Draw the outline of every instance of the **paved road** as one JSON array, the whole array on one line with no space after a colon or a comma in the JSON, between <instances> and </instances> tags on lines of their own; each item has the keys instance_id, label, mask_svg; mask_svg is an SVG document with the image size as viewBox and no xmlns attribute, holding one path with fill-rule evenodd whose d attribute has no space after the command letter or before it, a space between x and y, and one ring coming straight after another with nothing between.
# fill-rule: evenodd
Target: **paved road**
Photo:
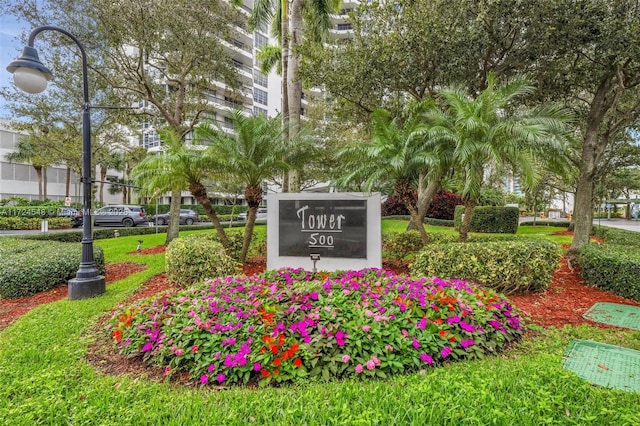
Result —
<instances>
[{"instance_id":1,"label":"paved road","mask_svg":"<svg viewBox=\"0 0 640 426\"><path fill-rule=\"evenodd\" d=\"M623 229L631 231L640 232L640 220L631 220L625 219L613 218L611 219L594 219L593 223L595 227L596 226L603 226ZM545 219L535 218L536 222L544 223L547 222L558 222L567 221L567 218L555 219ZM520 217L520 223L533 221L535 219L532 217Z\"/></svg>"}]
</instances>

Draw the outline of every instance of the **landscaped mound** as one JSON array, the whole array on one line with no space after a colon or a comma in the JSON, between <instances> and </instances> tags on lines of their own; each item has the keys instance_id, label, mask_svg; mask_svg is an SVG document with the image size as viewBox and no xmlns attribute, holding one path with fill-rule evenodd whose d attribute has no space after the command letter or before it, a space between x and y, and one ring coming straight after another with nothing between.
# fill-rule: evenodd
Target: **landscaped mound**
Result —
<instances>
[{"instance_id":1,"label":"landscaped mound","mask_svg":"<svg viewBox=\"0 0 640 426\"><path fill-rule=\"evenodd\" d=\"M481 358L490 353L495 353L522 334L522 317L508 301L492 291L461 280L417 279L378 269L341 272L321 275L299 270L266 271L262 276L229 276L139 302L116 312L106 328L122 354L141 357L151 364L164 367L167 375L184 370L201 383L235 384L281 382L303 377L331 378L356 377L379 377L419 370L457 360Z\"/></svg>"}]
</instances>

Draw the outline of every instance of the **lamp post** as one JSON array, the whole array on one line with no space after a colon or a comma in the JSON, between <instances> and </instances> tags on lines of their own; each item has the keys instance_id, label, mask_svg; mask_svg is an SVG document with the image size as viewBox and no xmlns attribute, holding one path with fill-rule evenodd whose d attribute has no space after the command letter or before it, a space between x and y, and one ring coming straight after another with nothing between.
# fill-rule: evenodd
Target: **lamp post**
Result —
<instances>
[{"instance_id":1,"label":"lamp post","mask_svg":"<svg viewBox=\"0 0 640 426\"><path fill-rule=\"evenodd\" d=\"M90 108L88 90L88 79L86 54L83 45L70 33L63 29L53 26L42 26L34 29L29 36L28 45L23 49L22 56L9 64L6 69L14 75L14 82L19 88L28 93L34 94L42 92L47 87L47 82L53 78L51 71L40 62L37 51L34 47L34 39L40 32L48 30L60 32L73 40L80 50L82 61L83 95L84 95L82 111L82 160L83 208L83 223L82 256L80 266L74 279L68 281L68 298L72 300L89 298L105 293L105 279L97 270L94 258L93 249L91 203L92 192L91 163L91 145Z\"/></svg>"}]
</instances>

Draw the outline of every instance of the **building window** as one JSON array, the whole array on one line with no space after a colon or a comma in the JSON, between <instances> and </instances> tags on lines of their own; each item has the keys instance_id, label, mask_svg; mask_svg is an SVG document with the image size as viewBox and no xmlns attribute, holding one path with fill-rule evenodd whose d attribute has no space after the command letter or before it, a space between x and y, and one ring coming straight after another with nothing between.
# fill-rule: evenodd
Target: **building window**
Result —
<instances>
[{"instance_id":1,"label":"building window","mask_svg":"<svg viewBox=\"0 0 640 426\"><path fill-rule=\"evenodd\" d=\"M254 69L254 83L266 87L268 87L268 81L267 76L263 74L258 70Z\"/></svg>"},{"instance_id":2,"label":"building window","mask_svg":"<svg viewBox=\"0 0 640 426\"><path fill-rule=\"evenodd\" d=\"M255 102L266 105L268 104L268 96L267 92L257 88L254 88L254 92L253 97Z\"/></svg>"},{"instance_id":3,"label":"building window","mask_svg":"<svg viewBox=\"0 0 640 426\"><path fill-rule=\"evenodd\" d=\"M342 24L338 24L336 29L340 31L351 30L351 23L346 23Z\"/></svg>"},{"instance_id":4,"label":"building window","mask_svg":"<svg viewBox=\"0 0 640 426\"><path fill-rule=\"evenodd\" d=\"M255 106L253 108L254 115L257 116L261 114L263 114L266 116L268 116L268 111L265 109Z\"/></svg>"},{"instance_id":5,"label":"building window","mask_svg":"<svg viewBox=\"0 0 640 426\"><path fill-rule=\"evenodd\" d=\"M257 50L268 44L268 38L261 34L256 32L255 34L254 32L254 46Z\"/></svg>"}]
</instances>

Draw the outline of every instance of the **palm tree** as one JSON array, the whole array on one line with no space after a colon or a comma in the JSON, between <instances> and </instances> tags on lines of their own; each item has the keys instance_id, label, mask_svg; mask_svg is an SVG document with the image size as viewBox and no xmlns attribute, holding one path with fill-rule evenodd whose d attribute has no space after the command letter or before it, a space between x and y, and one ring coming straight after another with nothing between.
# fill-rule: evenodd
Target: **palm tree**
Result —
<instances>
[{"instance_id":1,"label":"palm tree","mask_svg":"<svg viewBox=\"0 0 640 426\"><path fill-rule=\"evenodd\" d=\"M240 111L235 111L232 117L232 123L234 127L234 134L227 133L217 125L213 126L207 123L197 128L195 134L196 143L208 146L206 154L216 171L227 177L232 181L242 182L245 186L244 196L249 208L240 258L240 263L245 261L253 233L257 211L263 200L263 182L279 175L289 167L287 162L288 148L283 138L285 130L281 123L281 117L268 118L261 114L257 116L247 117Z\"/></svg>"},{"instance_id":2,"label":"palm tree","mask_svg":"<svg viewBox=\"0 0 640 426\"><path fill-rule=\"evenodd\" d=\"M179 191L188 189L194 197L203 207L207 215L212 222L226 253L230 255L230 246L227 236L207 195L205 186L202 182L208 177L211 159L204 155L203 149L199 149L194 145L186 145L172 130L168 129L158 132L165 143L165 150L145 158L132 169L131 174L132 180L148 194L156 194L168 191ZM178 229L179 216L174 217L170 215L168 220L175 221L173 229ZM165 244L169 244L173 237L168 232ZM177 198L179 212L180 197L172 197L172 205Z\"/></svg>"},{"instance_id":3,"label":"palm tree","mask_svg":"<svg viewBox=\"0 0 640 426\"><path fill-rule=\"evenodd\" d=\"M304 38L303 32L314 41L320 43L324 41L331 25L330 14L338 11L342 0L255 0L250 25L254 28L264 22L272 21L272 33L277 36L280 43L280 56L283 85L282 96L282 107L283 127L287 130L285 136L295 136L300 130L300 126L302 103L302 81L298 75L301 61L301 48ZM299 190L299 176L296 171L292 171L289 185L294 192ZM269 57L277 57L277 53L268 47Z\"/></svg>"},{"instance_id":4,"label":"palm tree","mask_svg":"<svg viewBox=\"0 0 640 426\"><path fill-rule=\"evenodd\" d=\"M419 175L433 164L433 158L425 148L425 139L428 129L422 124L422 116L418 113L411 113L404 123L397 117L392 119L390 111L379 109L372 113L373 129L371 143L357 142L340 151L337 155L350 172L336 181L338 185L346 186L352 183L364 182L364 188L369 191L375 186L380 186L387 182L391 182L397 195L409 211L413 222L419 232L425 245L428 239L422 220L419 218L413 195Z\"/></svg>"},{"instance_id":5,"label":"palm tree","mask_svg":"<svg viewBox=\"0 0 640 426\"><path fill-rule=\"evenodd\" d=\"M516 99L531 93L535 90L524 78L520 77L498 86L496 76L489 74L486 87L474 100L460 89L445 89L439 93L445 105L431 130L453 145L453 163L463 170L463 182L462 197L466 206L458 240L466 242L474 207L478 204L486 173L491 169L509 168L518 170L525 188L534 186L540 175L540 169L547 164L553 163L557 166L567 166L565 153L568 139L567 125L569 117L565 110L552 106L543 106L533 109L521 107L515 104Z\"/></svg>"},{"instance_id":6,"label":"palm tree","mask_svg":"<svg viewBox=\"0 0 640 426\"><path fill-rule=\"evenodd\" d=\"M46 169L49 164L46 160L46 156L37 149L37 139L30 137L23 137L18 141L15 151L6 154L5 159L10 162L16 162L29 163L35 169L38 183L38 190L39 200L42 201L47 197Z\"/></svg>"}]
</instances>

